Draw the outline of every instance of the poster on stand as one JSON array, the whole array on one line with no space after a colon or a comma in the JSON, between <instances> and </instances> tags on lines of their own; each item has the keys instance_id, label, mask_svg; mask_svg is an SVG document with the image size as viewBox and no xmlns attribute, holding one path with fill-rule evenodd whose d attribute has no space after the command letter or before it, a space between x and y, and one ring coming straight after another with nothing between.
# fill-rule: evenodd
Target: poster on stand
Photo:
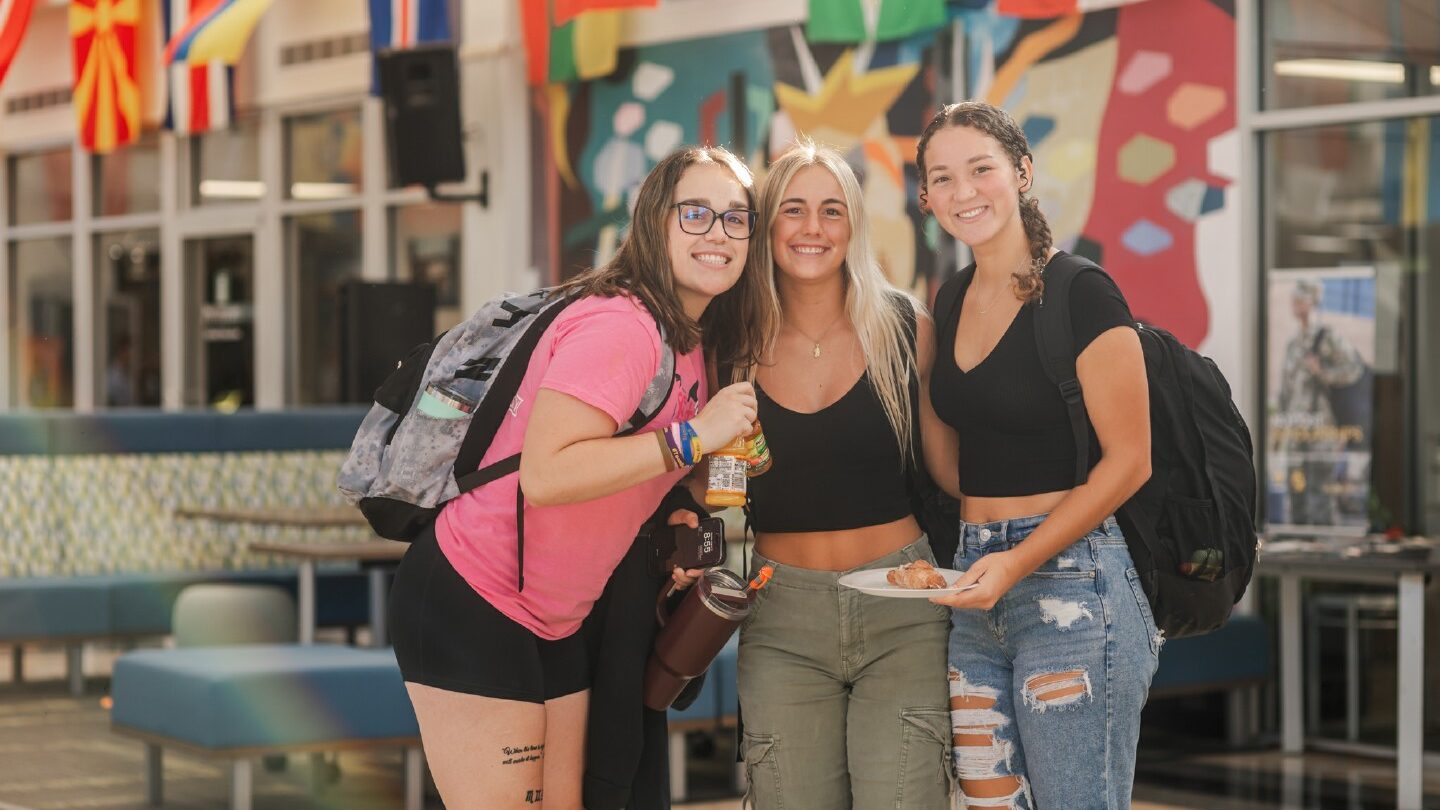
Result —
<instances>
[{"instance_id":1,"label":"poster on stand","mask_svg":"<svg viewBox=\"0 0 1440 810\"><path fill-rule=\"evenodd\" d=\"M1268 297L1268 371L1266 383L1266 462L1267 529L1271 534L1362 535L1368 530L1371 474L1376 330L1375 310L1376 274L1372 267L1276 270L1270 274Z\"/></svg>"}]
</instances>

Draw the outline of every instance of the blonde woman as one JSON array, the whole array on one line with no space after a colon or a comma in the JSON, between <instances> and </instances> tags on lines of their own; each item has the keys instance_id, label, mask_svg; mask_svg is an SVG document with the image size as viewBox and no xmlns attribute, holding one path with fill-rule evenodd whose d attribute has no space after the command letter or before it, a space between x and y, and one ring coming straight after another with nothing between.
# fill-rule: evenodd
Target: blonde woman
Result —
<instances>
[{"instance_id":1,"label":"blonde woman","mask_svg":"<svg viewBox=\"0 0 1440 810\"><path fill-rule=\"evenodd\" d=\"M759 280L771 303L759 364L744 374L754 380L758 413L774 459L773 469L750 482L750 511L757 538L753 566L773 565L775 574L741 632L738 670L744 732L741 744L756 808L946 808L950 727L944 670L948 611L925 600L885 599L843 587L836 581L847 572L935 559L912 512L910 487L912 467L944 448L917 450L916 431L935 420L923 384L932 360L933 329L915 301L889 284L871 251L862 192L851 169L836 151L803 142L774 162L760 196L762 247Z\"/></svg>"}]
</instances>

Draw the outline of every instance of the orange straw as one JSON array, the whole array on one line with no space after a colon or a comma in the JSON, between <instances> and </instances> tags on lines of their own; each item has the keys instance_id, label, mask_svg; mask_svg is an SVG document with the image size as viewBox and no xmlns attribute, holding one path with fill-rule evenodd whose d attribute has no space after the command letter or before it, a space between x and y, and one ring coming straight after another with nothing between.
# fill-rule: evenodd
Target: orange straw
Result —
<instances>
[{"instance_id":1,"label":"orange straw","mask_svg":"<svg viewBox=\"0 0 1440 810\"><path fill-rule=\"evenodd\" d=\"M766 565L762 567L755 578L748 585L748 590L758 590L762 588L769 582L773 575L773 566Z\"/></svg>"}]
</instances>

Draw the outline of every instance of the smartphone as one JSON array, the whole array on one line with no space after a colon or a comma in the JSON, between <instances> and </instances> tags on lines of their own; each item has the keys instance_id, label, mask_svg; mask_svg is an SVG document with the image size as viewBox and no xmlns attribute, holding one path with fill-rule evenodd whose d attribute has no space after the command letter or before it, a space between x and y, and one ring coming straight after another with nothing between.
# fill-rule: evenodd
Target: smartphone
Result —
<instances>
[{"instance_id":1,"label":"smartphone","mask_svg":"<svg viewBox=\"0 0 1440 810\"><path fill-rule=\"evenodd\" d=\"M683 525L658 528L652 536L651 572L658 576L670 574L675 566L683 569L708 568L722 564L725 560L724 525L722 518L708 517L700 519L698 529Z\"/></svg>"}]
</instances>

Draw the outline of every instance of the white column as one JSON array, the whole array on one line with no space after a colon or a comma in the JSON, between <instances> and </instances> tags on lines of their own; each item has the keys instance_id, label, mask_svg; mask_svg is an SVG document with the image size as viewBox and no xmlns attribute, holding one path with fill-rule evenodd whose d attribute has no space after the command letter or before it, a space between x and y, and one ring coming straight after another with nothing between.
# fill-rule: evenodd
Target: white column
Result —
<instances>
[{"instance_id":1,"label":"white column","mask_svg":"<svg viewBox=\"0 0 1440 810\"><path fill-rule=\"evenodd\" d=\"M289 268L285 267L286 260L280 202L285 197L282 116L271 108L262 113L259 137L259 166L263 189L260 205L260 220L256 230L254 250L254 314L256 407L265 410L281 410L287 402L290 363L287 351L291 314L287 311Z\"/></svg>"},{"instance_id":2,"label":"white column","mask_svg":"<svg viewBox=\"0 0 1440 810\"><path fill-rule=\"evenodd\" d=\"M185 376L185 351L201 351L200 346L186 346L185 323L186 307L183 243L178 224L179 206L179 164L183 150L178 137L172 131L162 131L159 136L160 174L160 255L161 407L166 410L178 410L184 408Z\"/></svg>"},{"instance_id":3,"label":"white column","mask_svg":"<svg viewBox=\"0 0 1440 810\"><path fill-rule=\"evenodd\" d=\"M1398 604L1397 743L1397 810L1421 810L1423 798L1424 663L1425 576L1418 571L1400 575Z\"/></svg>"},{"instance_id":4,"label":"white column","mask_svg":"<svg viewBox=\"0 0 1440 810\"><path fill-rule=\"evenodd\" d=\"M8 222L11 215L8 204L9 197L9 154L0 150L0 413L10 409L14 406L11 391L11 356L14 349L15 324L9 321L11 291L13 284L9 270L10 248Z\"/></svg>"},{"instance_id":5,"label":"white column","mask_svg":"<svg viewBox=\"0 0 1440 810\"><path fill-rule=\"evenodd\" d=\"M73 332L74 348L74 407L77 412L92 412L96 407L97 358L98 341L96 333L96 276L94 269L92 220L92 155L76 142L71 148L73 216L71 232Z\"/></svg>"},{"instance_id":6,"label":"white column","mask_svg":"<svg viewBox=\"0 0 1440 810\"><path fill-rule=\"evenodd\" d=\"M363 178L361 220L362 244L361 278L370 281L382 281L390 278L390 243L385 198L388 185L383 101L377 97L366 96L361 108Z\"/></svg>"}]
</instances>

